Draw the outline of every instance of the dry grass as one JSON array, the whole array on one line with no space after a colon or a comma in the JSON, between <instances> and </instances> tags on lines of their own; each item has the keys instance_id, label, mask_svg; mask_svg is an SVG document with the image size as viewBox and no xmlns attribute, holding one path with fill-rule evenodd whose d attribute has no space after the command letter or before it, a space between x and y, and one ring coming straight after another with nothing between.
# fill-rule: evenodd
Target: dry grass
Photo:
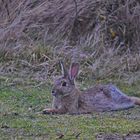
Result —
<instances>
[{"instance_id":1,"label":"dry grass","mask_svg":"<svg viewBox=\"0 0 140 140\"><path fill-rule=\"evenodd\" d=\"M57 65L59 59L63 59L69 63L72 61L77 61L81 63L81 76L92 77L95 79L101 79L113 77L124 78L129 84L139 80L140 74L140 13L140 2L137 0L84 0L57 0L51 1L47 0L33 0L35 1L27 0L13 0L15 1L7 0L0 2L0 50L0 75L14 74L16 78L19 77L26 77L36 79L41 82L48 79L48 76L56 75L58 73L59 69Z\"/></svg>"}]
</instances>

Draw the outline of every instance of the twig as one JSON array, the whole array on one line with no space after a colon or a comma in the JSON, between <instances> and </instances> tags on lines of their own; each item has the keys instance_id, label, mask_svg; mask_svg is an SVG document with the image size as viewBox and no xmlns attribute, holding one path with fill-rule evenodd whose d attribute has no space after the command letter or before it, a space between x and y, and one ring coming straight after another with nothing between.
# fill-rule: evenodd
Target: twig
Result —
<instances>
[{"instance_id":1,"label":"twig","mask_svg":"<svg viewBox=\"0 0 140 140\"><path fill-rule=\"evenodd\" d=\"M75 20L77 18L78 14L77 5L77 1L75 0L73 0L75 4Z\"/></svg>"}]
</instances>

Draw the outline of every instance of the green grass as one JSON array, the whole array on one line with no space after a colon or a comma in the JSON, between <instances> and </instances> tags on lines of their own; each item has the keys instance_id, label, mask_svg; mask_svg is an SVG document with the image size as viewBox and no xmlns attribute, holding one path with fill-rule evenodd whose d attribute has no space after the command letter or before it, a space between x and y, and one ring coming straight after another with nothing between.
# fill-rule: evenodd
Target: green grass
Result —
<instances>
[{"instance_id":1,"label":"green grass","mask_svg":"<svg viewBox=\"0 0 140 140\"><path fill-rule=\"evenodd\" d=\"M0 89L0 139L5 140L21 139L32 140L54 140L60 138L64 140L72 140L76 139L85 140L94 140L97 134L102 133L110 134L111 133L117 133L121 135L131 133L140 133L140 108L136 107L128 110L113 112L87 114L83 115L45 115L38 113L47 106L51 106L51 102L52 98L50 95L51 86L47 88L20 88ZM130 86L124 86L119 86L129 94L136 93L134 94L139 96L139 85Z\"/></svg>"}]
</instances>

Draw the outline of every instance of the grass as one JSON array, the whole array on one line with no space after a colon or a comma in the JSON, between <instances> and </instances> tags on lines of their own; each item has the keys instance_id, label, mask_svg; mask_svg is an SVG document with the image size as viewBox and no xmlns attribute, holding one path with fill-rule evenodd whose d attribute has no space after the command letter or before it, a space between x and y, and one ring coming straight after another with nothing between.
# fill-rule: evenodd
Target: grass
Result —
<instances>
[{"instance_id":1,"label":"grass","mask_svg":"<svg viewBox=\"0 0 140 140\"><path fill-rule=\"evenodd\" d=\"M113 112L109 112L97 113L82 115L44 115L37 112L39 112L47 106L51 106L51 98L50 93L51 87L48 86L47 88L21 88L17 87L9 88L1 88L0 91L0 140L26 139L29 140L53 140L57 139L70 140L78 139L83 140L94 140L98 134L102 133L107 134L116 133L120 135L126 135L130 133L140 133L140 108L136 107L128 110ZM123 91L126 91L129 95L133 90L135 93L135 95L139 96L139 84L131 86L124 85L125 87L120 85Z\"/></svg>"}]
</instances>

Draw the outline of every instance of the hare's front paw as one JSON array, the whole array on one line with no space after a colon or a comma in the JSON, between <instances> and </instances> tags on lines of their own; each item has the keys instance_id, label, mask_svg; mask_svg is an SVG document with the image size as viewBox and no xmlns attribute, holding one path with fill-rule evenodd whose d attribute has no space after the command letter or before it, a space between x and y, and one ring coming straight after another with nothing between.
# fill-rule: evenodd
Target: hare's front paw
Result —
<instances>
[{"instance_id":1,"label":"hare's front paw","mask_svg":"<svg viewBox=\"0 0 140 140\"><path fill-rule=\"evenodd\" d=\"M56 111L54 109L48 108L46 109L45 109L41 112L44 114L54 114Z\"/></svg>"}]
</instances>

